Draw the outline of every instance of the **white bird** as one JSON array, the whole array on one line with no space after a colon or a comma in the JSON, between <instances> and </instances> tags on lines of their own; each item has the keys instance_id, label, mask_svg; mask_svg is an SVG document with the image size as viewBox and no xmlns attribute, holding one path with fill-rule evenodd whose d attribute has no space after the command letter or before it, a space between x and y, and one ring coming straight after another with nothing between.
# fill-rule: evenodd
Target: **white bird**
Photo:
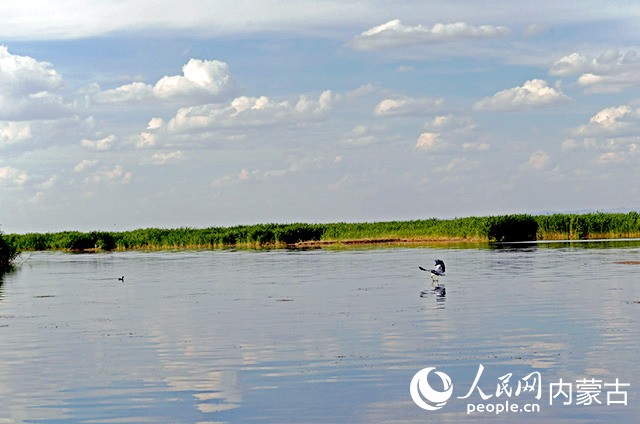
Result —
<instances>
[{"instance_id":1,"label":"white bird","mask_svg":"<svg viewBox=\"0 0 640 424\"><path fill-rule=\"evenodd\" d=\"M440 259L435 259L435 265L434 269L428 270L422 267L418 267L422 270L425 271L429 271L431 276L432 282L439 282L439 277L445 275L445 262Z\"/></svg>"}]
</instances>

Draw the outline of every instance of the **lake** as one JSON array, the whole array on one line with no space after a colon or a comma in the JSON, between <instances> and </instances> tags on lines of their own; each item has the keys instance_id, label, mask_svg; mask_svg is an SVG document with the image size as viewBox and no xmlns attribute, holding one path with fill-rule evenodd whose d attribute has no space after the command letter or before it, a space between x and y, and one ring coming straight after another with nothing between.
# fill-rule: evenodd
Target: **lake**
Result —
<instances>
[{"instance_id":1,"label":"lake","mask_svg":"<svg viewBox=\"0 0 640 424\"><path fill-rule=\"evenodd\" d=\"M505 246L471 245L305 250L120 252L82 255L53 252L28 253L16 271L3 276L0 288L0 423L138 423L298 422L302 423L543 422L640 422L640 365L638 359L640 332L640 265L615 263L640 259L640 241L548 243ZM446 262L445 295L432 291L429 273L419 271L418 265L431 268L436 257ZM411 395L412 389L427 409L420 408Z\"/></svg>"}]
</instances>

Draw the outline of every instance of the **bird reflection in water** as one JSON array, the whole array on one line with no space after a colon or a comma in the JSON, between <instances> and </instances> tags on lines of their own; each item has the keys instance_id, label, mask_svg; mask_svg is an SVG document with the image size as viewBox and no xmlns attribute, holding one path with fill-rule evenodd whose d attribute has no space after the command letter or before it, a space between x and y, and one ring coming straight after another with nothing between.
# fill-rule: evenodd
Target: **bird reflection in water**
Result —
<instances>
[{"instance_id":1,"label":"bird reflection in water","mask_svg":"<svg viewBox=\"0 0 640 424\"><path fill-rule=\"evenodd\" d=\"M442 285L436 285L430 290L421 291L420 296L421 298L425 298L433 296L436 301L436 305L437 309L444 309L446 296L446 288Z\"/></svg>"}]
</instances>

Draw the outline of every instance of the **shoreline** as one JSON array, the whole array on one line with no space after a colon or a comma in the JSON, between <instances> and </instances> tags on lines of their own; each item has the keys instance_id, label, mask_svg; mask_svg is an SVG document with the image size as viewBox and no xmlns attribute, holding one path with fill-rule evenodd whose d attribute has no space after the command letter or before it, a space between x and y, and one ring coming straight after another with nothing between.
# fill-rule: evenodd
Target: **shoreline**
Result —
<instances>
[{"instance_id":1,"label":"shoreline","mask_svg":"<svg viewBox=\"0 0 640 424\"><path fill-rule=\"evenodd\" d=\"M267 243L263 244L251 243L240 243L225 245L195 244L167 245L143 245L132 247L118 247L111 249L94 248L78 249L55 248L36 250L22 249L21 253L41 251L57 251L72 254L86 254L112 252L143 251L219 250L245 249L250 250L287 249L305 249L373 247L388 247L448 245L494 245L498 246L541 245L567 243L628 242L640 242L640 237L598 237L583 239L569 239L553 238L529 241L513 242L497 242L482 238L440 237L414 237L410 238L392 237L384 238L371 238L335 240L311 240L292 243ZM615 263L634 264L640 264L640 261L620 261Z\"/></svg>"}]
</instances>

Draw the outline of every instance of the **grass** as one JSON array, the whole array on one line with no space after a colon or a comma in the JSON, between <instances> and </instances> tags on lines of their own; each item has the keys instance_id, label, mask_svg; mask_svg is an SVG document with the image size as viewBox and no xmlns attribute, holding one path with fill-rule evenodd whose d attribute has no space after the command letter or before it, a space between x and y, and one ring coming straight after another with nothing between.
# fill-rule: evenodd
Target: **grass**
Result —
<instances>
[{"instance_id":1,"label":"grass","mask_svg":"<svg viewBox=\"0 0 640 424\"><path fill-rule=\"evenodd\" d=\"M21 251L30 250L56 250L79 251L102 250L208 248L241 247L277 247L335 243L413 242L428 241L522 241L564 239L571 240L583 239L640 237L640 216L637 212L621 213L597 213L588 214L510 215L402 221L386 221L382 222L309 224L303 223L279 224L262 224L225 227L160 229L150 228L119 232L107 232L95 231L87 233L72 231L49 233L12 234L4 236L9 245Z\"/></svg>"}]
</instances>

